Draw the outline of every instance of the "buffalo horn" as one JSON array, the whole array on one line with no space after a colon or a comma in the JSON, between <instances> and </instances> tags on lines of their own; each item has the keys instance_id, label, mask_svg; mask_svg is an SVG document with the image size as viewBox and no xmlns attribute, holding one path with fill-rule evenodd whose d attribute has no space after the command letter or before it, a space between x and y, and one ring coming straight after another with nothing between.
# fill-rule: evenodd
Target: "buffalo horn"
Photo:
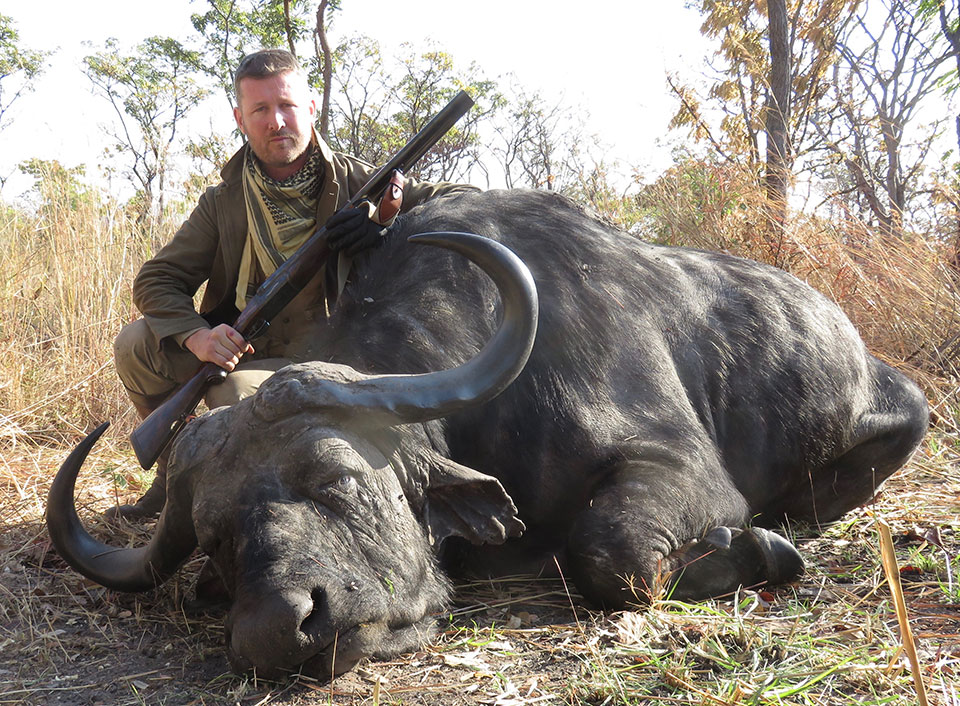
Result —
<instances>
[{"instance_id":1,"label":"buffalo horn","mask_svg":"<svg viewBox=\"0 0 960 706\"><path fill-rule=\"evenodd\" d=\"M321 409L334 414L338 411L373 425L389 425L421 422L446 416L471 406L484 403L499 394L520 374L532 350L537 328L538 300L533 277L524 263L509 249L493 240L469 233L437 232L410 236L410 242L439 246L460 253L479 266L497 284L502 304L502 319L496 332L479 353L467 362L450 369L422 374L362 376L362 379L346 382L326 378L321 371L317 379L307 370L298 370L282 381L268 382L258 392L263 415L268 408Z\"/></svg>"},{"instance_id":2,"label":"buffalo horn","mask_svg":"<svg viewBox=\"0 0 960 706\"><path fill-rule=\"evenodd\" d=\"M178 508L178 503L167 503L158 521L154 535L146 546L138 548L117 548L99 542L85 530L77 515L74 500L75 482L79 471L92 447L110 424L104 423L88 435L70 454L59 469L49 492L47 510L47 526L53 545L64 560L81 574L106 587L122 591L144 591L156 587L172 575L197 544L191 517L181 515L190 508Z\"/></svg>"},{"instance_id":3,"label":"buffalo horn","mask_svg":"<svg viewBox=\"0 0 960 706\"><path fill-rule=\"evenodd\" d=\"M415 423L446 416L471 406L481 404L499 395L522 371L533 347L538 321L538 300L536 287L529 269L510 249L490 239L469 233L438 232L415 235L408 238L412 243L439 246L463 255L479 266L496 283L502 301L502 321L495 334L475 357L459 366L446 370L414 375L377 376L350 384L351 410L363 406L404 423Z\"/></svg>"}]
</instances>

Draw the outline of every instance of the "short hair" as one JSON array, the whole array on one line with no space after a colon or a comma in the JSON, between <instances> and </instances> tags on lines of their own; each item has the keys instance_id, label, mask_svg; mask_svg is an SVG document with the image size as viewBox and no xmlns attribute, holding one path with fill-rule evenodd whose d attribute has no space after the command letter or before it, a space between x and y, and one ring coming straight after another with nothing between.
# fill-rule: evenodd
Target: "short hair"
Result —
<instances>
[{"instance_id":1,"label":"short hair","mask_svg":"<svg viewBox=\"0 0 960 706\"><path fill-rule=\"evenodd\" d=\"M266 78L288 72L302 73L302 69L295 55L285 49L271 48L257 51L246 55L240 62L234 76L234 87L235 95L238 105L240 100L240 83L243 78Z\"/></svg>"}]
</instances>

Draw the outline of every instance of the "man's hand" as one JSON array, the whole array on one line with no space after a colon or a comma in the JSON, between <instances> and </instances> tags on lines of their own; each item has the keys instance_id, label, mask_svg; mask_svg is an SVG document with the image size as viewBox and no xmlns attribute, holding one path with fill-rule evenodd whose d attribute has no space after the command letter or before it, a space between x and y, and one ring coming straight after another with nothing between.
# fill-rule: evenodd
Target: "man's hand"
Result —
<instances>
[{"instance_id":1,"label":"man's hand","mask_svg":"<svg viewBox=\"0 0 960 706\"><path fill-rule=\"evenodd\" d=\"M202 362L212 362L229 372L233 371L243 354L255 352L253 346L244 340L241 334L227 324L221 324L211 329L201 329L189 336L184 342L184 346L189 350Z\"/></svg>"},{"instance_id":2,"label":"man's hand","mask_svg":"<svg viewBox=\"0 0 960 706\"><path fill-rule=\"evenodd\" d=\"M364 250L378 245L386 235L389 229L370 220L368 207L363 206L347 209L343 209L333 214L325 224L327 231L327 244L332 252L344 251L348 256L352 257Z\"/></svg>"}]
</instances>

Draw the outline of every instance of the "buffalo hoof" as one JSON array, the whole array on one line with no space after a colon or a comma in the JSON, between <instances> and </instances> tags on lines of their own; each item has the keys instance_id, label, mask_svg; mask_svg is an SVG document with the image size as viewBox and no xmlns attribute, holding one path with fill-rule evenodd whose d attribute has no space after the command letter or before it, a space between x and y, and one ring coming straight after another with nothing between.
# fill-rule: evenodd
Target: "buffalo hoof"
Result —
<instances>
[{"instance_id":1,"label":"buffalo hoof","mask_svg":"<svg viewBox=\"0 0 960 706\"><path fill-rule=\"evenodd\" d=\"M752 528L745 533L751 541L756 543L764 562L766 571L765 581L769 584L780 584L789 582L799 577L804 571L804 562L796 547L784 537L763 528Z\"/></svg>"},{"instance_id":2,"label":"buffalo hoof","mask_svg":"<svg viewBox=\"0 0 960 706\"><path fill-rule=\"evenodd\" d=\"M690 543L670 557L677 568L673 573L672 597L684 600L694 600L731 594L741 587L748 588L786 583L800 576L804 569L803 560L796 548L787 540L773 532L757 527L746 529L719 527L711 531L703 538Z\"/></svg>"},{"instance_id":3,"label":"buffalo hoof","mask_svg":"<svg viewBox=\"0 0 960 706\"><path fill-rule=\"evenodd\" d=\"M104 516L108 519L116 519L121 517L128 520L135 520L154 519L158 517L164 506L166 499L165 479L158 476L143 496L135 504L127 504L111 507L104 512Z\"/></svg>"}]
</instances>

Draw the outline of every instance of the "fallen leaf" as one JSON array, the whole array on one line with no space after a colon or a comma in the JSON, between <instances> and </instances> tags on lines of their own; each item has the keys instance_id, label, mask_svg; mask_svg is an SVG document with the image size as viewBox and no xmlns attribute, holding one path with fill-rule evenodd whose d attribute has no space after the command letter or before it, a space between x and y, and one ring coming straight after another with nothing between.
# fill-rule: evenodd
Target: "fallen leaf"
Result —
<instances>
[{"instance_id":1,"label":"fallen leaf","mask_svg":"<svg viewBox=\"0 0 960 706\"><path fill-rule=\"evenodd\" d=\"M491 667L482 657L479 650L460 654L452 654L448 653L443 655L444 663L450 666L459 667L465 667L479 671L484 671L488 672L493 671Z\"/></svg>"}]
</instances>

